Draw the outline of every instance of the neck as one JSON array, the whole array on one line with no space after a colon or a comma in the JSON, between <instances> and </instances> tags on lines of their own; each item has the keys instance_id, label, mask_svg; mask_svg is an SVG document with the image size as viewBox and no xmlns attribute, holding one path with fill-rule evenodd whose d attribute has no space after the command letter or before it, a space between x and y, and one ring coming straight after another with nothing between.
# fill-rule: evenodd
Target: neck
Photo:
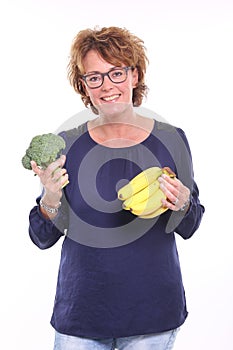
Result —
<instances>
[{"instance_id":1,"label":"neck","mask_svg":"<svg viewBox=\"0 0 233 350\"><path fill-rule=\"evenodd\" d=\"M97 143L108 145L111 147L127 147L133 144L138 143L147 138L153 128L154 123L152 119L143 117L135 113L125 118L121 117L117 118L109 118L105 116L100 116L95 119L88 122L88 129L91 136Z\"/></svg>"},{"instance_id":2,"label":"neck","mask_svg":"<svg viewBox=\"0 0 233 350\"><path fill-rule=\"evenodd\" d=\"M132 105L133 104L124 104L120 103L122 104L116 104L115 106L111 105L102 105L99 109L98 125L102 125L116 123L118 123L135 124L135 123L137 119L137 115Z\"/></svg>"}]
</instances>

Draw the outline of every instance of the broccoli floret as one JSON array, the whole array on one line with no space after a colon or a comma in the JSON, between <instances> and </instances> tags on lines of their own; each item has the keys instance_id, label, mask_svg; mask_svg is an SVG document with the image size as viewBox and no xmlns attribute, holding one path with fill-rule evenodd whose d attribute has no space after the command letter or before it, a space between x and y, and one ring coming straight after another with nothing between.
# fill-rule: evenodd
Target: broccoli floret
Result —
<instances>
[{"instance_id":1,"label":"broccoli floret","mask_svg":"<svg viewBox=\"0 0 233 350\"><path fill-rule=\"evenodd\" d=\"M44 169L51 163L57 159L61 155L62 151L66 147L65 140L61 136L51 133L47 133L49 134L44 134L33 137L27 150L23 158L22 159L22 163L25 168L31 170L31 166L30 161L36 161L37 165Z\"/></svg>"}]
</instances>

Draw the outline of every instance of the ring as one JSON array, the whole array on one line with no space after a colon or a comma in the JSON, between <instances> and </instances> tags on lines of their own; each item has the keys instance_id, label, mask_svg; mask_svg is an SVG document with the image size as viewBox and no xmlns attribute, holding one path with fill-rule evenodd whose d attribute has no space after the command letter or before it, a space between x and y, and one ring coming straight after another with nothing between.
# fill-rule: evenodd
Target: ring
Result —
<instances>
[{"instance_id":1,"label":"ring","mask_svg":"<svg viewBox=\"0 0 233 350\"><path fill-rule=\"evenodd\" d=\"M173 205L176 205L178 203L179 199L177 197L176 199L173 203Z\"/></svg>"}]
</instances>

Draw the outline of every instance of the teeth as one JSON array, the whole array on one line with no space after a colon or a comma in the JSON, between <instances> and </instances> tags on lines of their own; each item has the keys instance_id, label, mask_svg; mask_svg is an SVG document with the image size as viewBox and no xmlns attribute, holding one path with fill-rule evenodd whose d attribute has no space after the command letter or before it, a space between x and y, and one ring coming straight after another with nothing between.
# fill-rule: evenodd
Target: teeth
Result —
<instances>
[{"instance_id":1,"label":"teeth","mask_svg":"<svg viewBox=\"0 0 233 350\"><path fill-rule=\"evenodd\" d=\"M119 95L114 95L112 96L101 98L106 101L111 101L119 97Z\"/></svg>"}]
</instances>

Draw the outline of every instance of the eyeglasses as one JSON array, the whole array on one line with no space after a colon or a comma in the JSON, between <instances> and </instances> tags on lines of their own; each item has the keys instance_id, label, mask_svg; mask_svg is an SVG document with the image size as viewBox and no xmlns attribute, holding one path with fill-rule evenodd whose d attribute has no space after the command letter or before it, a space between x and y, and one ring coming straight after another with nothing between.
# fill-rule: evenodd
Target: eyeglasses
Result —
<instances>
[{"instance_id":1,"label":"eyeglasses","mask_svg":"<svg viewBox=\"0 0 233 350\"><path fill-rule=\"evenodd\" d=\"M80 76L85 82L89 88L93 89L98 88L102 85L104 81L104 77L107 76L112 82L117 84L123 82L127 79L128 71L135 68L133 66L129 66L127 67L113 68L107 72L105 73L96 72Z\"/></svg>"}]
</instances>

